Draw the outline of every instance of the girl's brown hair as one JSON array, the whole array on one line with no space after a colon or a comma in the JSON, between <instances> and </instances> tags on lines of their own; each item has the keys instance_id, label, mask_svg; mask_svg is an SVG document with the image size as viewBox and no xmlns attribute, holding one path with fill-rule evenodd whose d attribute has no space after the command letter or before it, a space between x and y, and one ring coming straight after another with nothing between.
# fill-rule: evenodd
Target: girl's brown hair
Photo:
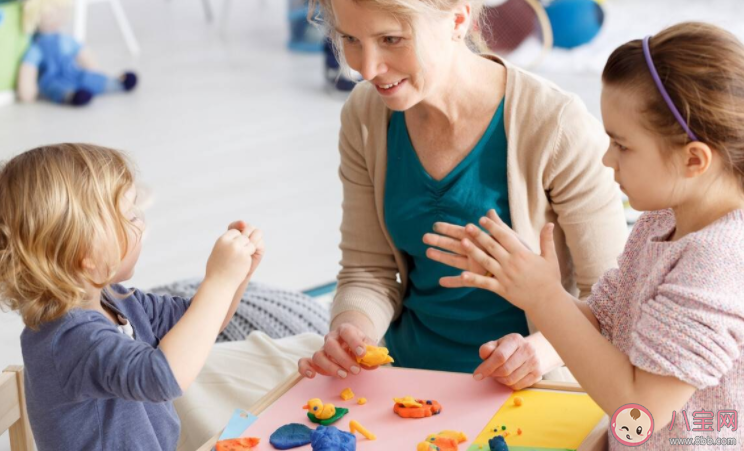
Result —
<instances>
[{"instance_id":1,"label":"girl's brown hair","mask_svg":"<svg viewBox=\"0 0 744 451\"><path fill-rule=\"evenodd\" d=\"M650 39L651 56L664 86L675 105L697 138L721 154L732 172L736 174L744 188L744 45L732 34L718 27L706 23L686 22L667 28ZM645 59L641 40L633 40L614 50L605 67L602 76L604 84L631 90L647 101L641 111L646 127L659 136L668 148L683 146L690 142L690 138L676 119L657 88Z\"/></svg>"},{"instance_id":2,"label":"girl's brown hair","mask_svg":"<svg viewBox=\"0 0 744 451\"><path fill-rule=\"evenodd\" d=\"M87 144L61 144L40 147L20 154L0 167L0 303L20 312L26 326L36 329L42 324L59 318L84 301L87 285L102 289L109 284L128 247L128 229L134 226L121 211L121 201L125 192L133 185L134 177L127 158L119 151ZM98 273L95 277L82 262L85 258L93 259Z\"/></svg>"}]
</instances>

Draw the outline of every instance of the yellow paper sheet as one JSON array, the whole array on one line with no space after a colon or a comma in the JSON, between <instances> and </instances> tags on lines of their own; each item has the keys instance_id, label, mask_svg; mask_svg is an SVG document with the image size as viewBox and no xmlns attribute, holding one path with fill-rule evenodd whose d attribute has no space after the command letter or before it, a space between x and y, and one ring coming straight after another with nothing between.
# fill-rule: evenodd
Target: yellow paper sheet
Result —
<instances>
[{"instance_id":1,"label":"yellow paper sheet","mask_svg":"<svg viewBox=\"0 0 744 451\"><path fill-rule=\"evenodd\" d=\"M576 450L605 414L588 395L583 393L562 393L531 389L514 392L468 449L488 449L488 440L497 435L504 435L509 432L505 438L508 447L540 448L570 450ZM516 396L523 398L523 405L519 407L515 406L513 401ZM521 427L522 435L517 432ZM502 430L502 426L506 426L506 430Z\"/></svg>"}]
</instances>

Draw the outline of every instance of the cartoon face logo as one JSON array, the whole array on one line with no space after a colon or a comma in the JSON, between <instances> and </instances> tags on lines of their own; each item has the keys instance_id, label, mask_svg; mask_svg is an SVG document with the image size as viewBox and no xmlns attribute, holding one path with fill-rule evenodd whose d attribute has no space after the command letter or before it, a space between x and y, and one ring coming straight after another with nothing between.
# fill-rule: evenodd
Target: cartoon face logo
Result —
<instances>
[{"instance_id":1,"label":"cartoon face logo","mask_svg":"<svg viewBox=\"0 0 744 451\"><path fill-rule=\"evenodd\" d=\"M653 431L654 423L651 413L643 406L636 404L627 404L620 407L613 415L610 429L614 437L621 443L626 446L637 446L646 442L650 437Z\"/></svg>"}]
</instances>

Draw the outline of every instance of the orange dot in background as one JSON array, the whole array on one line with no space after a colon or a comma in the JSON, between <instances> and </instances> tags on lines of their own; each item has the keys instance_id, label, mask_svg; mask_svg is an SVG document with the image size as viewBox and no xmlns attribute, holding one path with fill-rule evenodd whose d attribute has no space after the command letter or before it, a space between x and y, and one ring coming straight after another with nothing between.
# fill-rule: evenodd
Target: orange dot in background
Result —
<instances>
[{"instance_id":1,"label":"orange dot in background","mask_svg":"<svg viewBox=\"0 0 744 451\"><path fill-rule=\"evenodd\" d=\"M515 397L513 401L514 405L518 407L523 405L523 398L519 397Z\"/></svg>"},{"instance_id":2,"label":"orange dot in background","mask_svg":"<svg viewBox=\"0 0 744 451\"><path fill-rule=\"evenodd\" d=\"M365 398L359 398L357 402L358 405L363 405L367 403L367 399Z\"/></svg>"},{"instance_id":3,"label":"orange dot in background","mask_svg":"<svg viewBox=\"0 0 744 451\"><path fill-rule=\"evenodd\" d=\"M522 435L522 431L521 428L518 428L517 433L517 435Z\"/></svg>"}]
</instances>

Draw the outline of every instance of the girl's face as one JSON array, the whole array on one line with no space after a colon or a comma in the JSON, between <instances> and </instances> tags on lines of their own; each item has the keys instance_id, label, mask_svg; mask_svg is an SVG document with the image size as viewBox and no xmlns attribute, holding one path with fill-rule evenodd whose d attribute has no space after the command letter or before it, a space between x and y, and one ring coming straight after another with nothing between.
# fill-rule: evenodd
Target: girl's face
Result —
<instances>
[{"instance_id":1,"label":"girl's face","mask_svg":"<svg viewBox=\"0 0 744 451\"><path fill-rule=\"evenodd\" d=\"M125 256L121 263L112 283L118 283L130 279L134 274L134 268L139 258L142 244L142 237L145 227L145 223L140 210L137 206L137 194L136 189L133 185L124 194L121 205L122 212L127 220L131 223L132 227L127 227L128 239L128 248Z\"/></svg>"},{"instance_id":2,"label":"girl's face","mask_svg":"<svg viewBox=\"0 0 744 451\"><path fill-rule=\"evenodd\" d=\"M453 39L461 30L457 29L454 11L441 17L416 20L417 38L409 24L384 11L349 0L331 0L336 20L336 31L342 36L344 56L349 66L362 74L363 78L375 85L387 106L392 110L404 111L419 103L437 89L446 88L447 76L452 69L453 53L459 41Z\"/></svg>"},{"instance_id":3,"label":"girl's face","mask_svg":"<svg viewBox=\"0 0 744 451\"><path fill-rule=\"evenodd\" d=\"M631 205L635 210L642 211L660 210L674 206L682 193L675 189L682 181L680 172L675 165L674 152L663 151L658 138L645 128L641 121L643 103L640 95L621 88L604 85L601 98L601 108L603 121L607 132L611 139L610 146L603 158L603 164L614 170L615 178L621 189L628 197Z\"/></svg>"}]
</instances>

